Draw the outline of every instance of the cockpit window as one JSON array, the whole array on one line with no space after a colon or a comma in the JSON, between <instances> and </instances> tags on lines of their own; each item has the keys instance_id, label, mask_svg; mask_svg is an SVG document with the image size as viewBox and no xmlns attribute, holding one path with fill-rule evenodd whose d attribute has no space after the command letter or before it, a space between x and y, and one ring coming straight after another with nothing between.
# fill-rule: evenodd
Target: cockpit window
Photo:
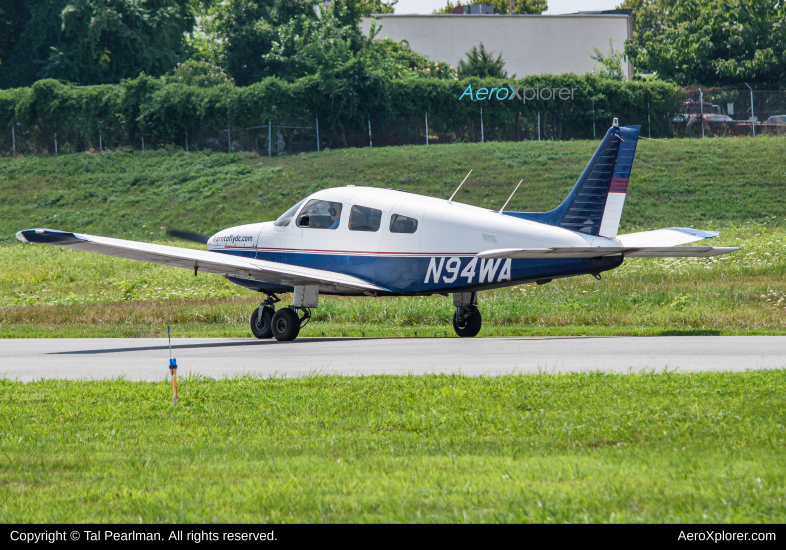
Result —
<instances>
[{"instance_id":1,"label":"cockpit window","mask_svg":"<svg viewBox=\"0 0 786 550\"><path fill-rule=\"evenodd\" d=\"M381 223L381 210L356 205L351 208L348 227L350 231L360 231L375 232L379 230Z\"/></svg>"},{"instance_id":2,"label":"cockpit window","mask_svg":"<svg viewBox=\"0 0 786 550\"><path fill-rule=\"evenodd\" d=\"M417 231L418 222L416 219L396 214L391 215L390 228L390 233L400 233L411 234Z\"/></svg>"},{"instance_id":3,"label":"cockpit window","mask_svg":"<svg viewBox=\"0 0 786 550\"><path fill-rule=\"evenodd\" d=\"M287 226L291 221L297 212L300 207L305 201L307 199L303 199L289 209L278 218L274 223L275 226Z\"/></svg>"},{"instance_id":4,"label":"cockpit window","mask_svg":"<svg viewBox=\"0 0 786 550\"><path fill-rule=\"evenodd\" d=\"M297 226L311 228L335 229L339 226L343 203L313 199L308 202L298 217L297 222Z\"/></svg>"}]
</instances>

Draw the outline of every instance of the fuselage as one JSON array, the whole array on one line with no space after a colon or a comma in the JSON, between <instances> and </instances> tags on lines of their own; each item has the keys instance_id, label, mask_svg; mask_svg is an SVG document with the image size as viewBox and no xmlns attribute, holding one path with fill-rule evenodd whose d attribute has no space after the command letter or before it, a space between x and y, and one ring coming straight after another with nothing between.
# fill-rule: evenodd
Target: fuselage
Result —
<instances>
[{"instance_id":1,"label":"fuselage","mask_svg":"<svg viewBox=\"0 0 786 550\"><path fill-rule=\"evenodd\" d=\"M264 222L233 227L220 232L210 238L207 248L212 251L353 275L388 290L385 294L426 294L474 291L585 274L596 274L620 266L622 255L601 258L553 259L479 259L476 254L493 249L616 246L616 241L510 216L479 207L388 189L348 186L318 191L301 202L288 222ZM290 288L244 279L230 279L236 283L259 291L286 292ZM320 207L326 205L334 210L321 212Z\"/></svg>"}]
</instances>

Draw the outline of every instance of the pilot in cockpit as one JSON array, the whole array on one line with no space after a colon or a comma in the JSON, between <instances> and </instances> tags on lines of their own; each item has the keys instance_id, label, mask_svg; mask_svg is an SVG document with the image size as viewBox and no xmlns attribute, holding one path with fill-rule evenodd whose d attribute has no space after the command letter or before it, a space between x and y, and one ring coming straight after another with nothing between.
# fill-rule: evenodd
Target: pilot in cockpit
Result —
<instances>
[{"instance_id":1,"label":"pilot in cockpit","mask_svg":"<svg viewBox=\"0 0 786 550\"><path fill-rule=\"evenodd\" d=\"M329 208L329 212L331 219L332 223L328 229L334 229L338 228L340 222L341 208L340 203L335 203Z\"/></svg>"}]
</instances>

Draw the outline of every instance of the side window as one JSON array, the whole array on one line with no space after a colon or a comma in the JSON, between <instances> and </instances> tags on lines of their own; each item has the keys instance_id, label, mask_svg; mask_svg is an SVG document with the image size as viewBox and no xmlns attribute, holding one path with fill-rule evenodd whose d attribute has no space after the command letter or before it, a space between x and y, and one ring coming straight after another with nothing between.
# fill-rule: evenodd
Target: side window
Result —
<instances>
[{"instance_id":1,"label":"side window","mask_svg":"<svg viewBox=\"0 0 786 550\"><path fill-rule=\"evenodd\" d=\"M379 230L381 222L381 210L355 205L351 209L348 227L350 231L360 231L375 232Z\"/></svg>"},{"instance_id":2,"label":"side window","mask_svg":"<svg viewBox=\"0 0 786 550\"><path fill-rule=\"evenodd\" d=\"M418 222L416 219L396 214L391 215L390 228L390 233L415 233L417 230Z\"/></svg>"},{"instance_id":3,"label":"side window","mask_svg":"<svg viewBox=\"0 0 786 550\"><path fill-rule=\"evenodd\" d=\"M297 219L297 226L310 228L335 229L339 226L342 209L342 203L315 199L311 199L306 205L301 212Z\"/></svg>"}]
</instances>

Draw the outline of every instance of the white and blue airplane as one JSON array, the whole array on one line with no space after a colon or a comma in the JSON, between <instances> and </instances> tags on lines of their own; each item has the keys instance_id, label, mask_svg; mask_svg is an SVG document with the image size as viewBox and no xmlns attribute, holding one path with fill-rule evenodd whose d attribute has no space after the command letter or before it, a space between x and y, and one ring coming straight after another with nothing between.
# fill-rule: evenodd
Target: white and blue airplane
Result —
<instances>
[{"instance_id":1,"label":"white and blue airplane","mask_svg":"<svg viewBox=\"0 0 786 550\"><path fill-rule=\"evenodd\" d=\"M276 220L228 228L208 238L206 251L45 229L29 229L16 233L20 241L51 245L182 268L221 275L232 282L267 296L252 313L249 325L257 338L295 339L321 295L392 296L452 295L455 312L452 325L459 336L473 337L481 330L481 319L477 296L479 291L588 274L600 278L600 273L619 267L626 257L708 257L732 252L739 248L682 245L713 237L720 233L678 227L617 235L641 126L619 127L616 119L565 201L550 212L536 213L504 211L494 211L452 201L461 184L448 201L395 190L350 186L321 190L299 201ZM275 310L279 294L292 292L293 305Z\"/></svg>"}]
</instances>

